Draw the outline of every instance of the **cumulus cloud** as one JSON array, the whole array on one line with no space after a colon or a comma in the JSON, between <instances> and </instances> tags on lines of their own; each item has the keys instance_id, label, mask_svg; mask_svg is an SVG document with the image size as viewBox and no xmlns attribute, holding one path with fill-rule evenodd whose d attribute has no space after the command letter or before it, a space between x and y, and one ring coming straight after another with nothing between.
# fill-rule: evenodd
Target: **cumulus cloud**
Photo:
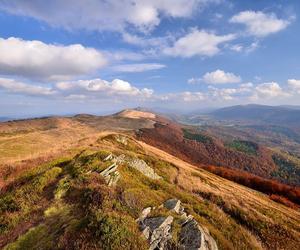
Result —
<instances>
[{"instance_id":1,"label":"cumulus cloud","mask_svg":"<svg viewBox=\"0 0 300 250\"><path fill-rule=\"evenodd\" d=\"M90 48L86 48L79 44L75 44L67 46L59 45L47 44L40 41L27 41L17 38L12 37L7 39L0 38L0 73L7 75L14 75L51 80L64 79L93 72L94 71L102 67L106 64L106 60L100 51Z\"/></svg>"},{"instance_id":2,"label":"cumulus cloud","mask_svg":"<svg viewBox=\"0 0 300 250\"><path fill-rule=\"evenodd\" d=\"M120 101L128 101L128 98L134 98L131 100L146 100L152 97L154 92L152 89L145 88L139 89L128 82L120 79L115 79L111 81L107 81L102 79L80 80L72 81L63 81L53 84L49 87L41 86L37 84L29 83L7 78L0 78L0 89L13 94L20 94L26 96L35 96L44 97L46 96L57 99L80 100L84 99L95 100L109 100L117 98Z\"/></svg>"},{"instance_id":3,"label":"cumulus cloud","mask_svg":"<svg viewBox=\"0 0 300 250\"><path fill-rule=\"evenodd\" d=\"M294 79L288 79L288 82L287 80L289 88L293 91L296 91L299 95L300 93L300 80Z\"/></svg>"},{"instance_id":4,"label":"cumulus cloud","mask_svg":"<svg viewBox=\"0 0 300 250\"><path fill-rule=\"evenodd\" d=\"M290 20L279 19L274 13L265 13L260 11L254 12L256 11L243 11L233 16L230 20L231 23L236 23L245 25L249 34L252 35L259 37L263 37L269 35L273 33L276 33L284 29L290 24Z\"/></svg>"},{"instance_id":5,"label":"cumulus cloud","mask_svg":"<svg viewBox=\"0 0 300 250\"><path fill-rule=\"evenodd\" d=\"M203 77L203 81L208 84L222 84L233 83L237 83L241 82L241 77L229 72L224 72L223 70L219 70L218 68L218 70L211 72L207 72Z\"/></svg>"},{"instance_id":6,"label":"cumulus cloud","mask_svg":"<svg viewBox=\"0 0 300 250\"><path fill-rule=\"evenodd\" d=\"M221 89L213 87L214 86L209 86L209 95L210 95L212 99L216 100L220 100L227 101L232 100L234 99L234 95L238 93L239 91L238 89L232 88L221 88Z\"/></svg>"},{"instance_id":7,"label":"cumulus cloud","mask_svg":"<svg viewBox=\"0 0 300 250\"><path fill-rule=\"evenodd\" d=\"M33 17L33 18L44 21L53 26L62 27L66 29L78 29L99 30L97 31L108 30L121 31L127 28L127 26L134 27L142 31L147 31L152 29L160 23L162 17L166 16L176 18L190 17L194 11L215 0L122 0L124 1L116 0L105 1L93 0L52 0L50 5L40 0L26 1L28 0L2 0L0 4L1 9L13 14Z\"/></svg>"},{"instance_id":8,"label":"cumulus cloud","mask_svg":"<svg viewBox=\"0 0 300 250\"><path fill-rule=\"evenodd\" d=\"M8 92L33 96L50 96L56 94L56 91L51 88L33 85L14 80L15 79L0 78L0 87Z\"/></svg>"},{"instance_id":9,"label":"cumulus cloud","mask_svg":"<svg viewBox=\"0 0 300 250\"><path fill-rule=\"evenodd\" d=\"M99 79L93 79L91 80L65 81L56 83L55 87L63 93L67 93L69 95L82 94L87 95L93 97L101 97L118 96L129 97L127 96L135 97L148 98L152 96L154 90L146 88L140 89L133 86L128 82L120 79L115 79L110 82L105 80Z\"/></svg>"},{"instance_id":10,"label":"cumulus cloud","mask_svg":"<svg viewBox=\"0 0 300 250\"><path fill-rule=\"evenodd\" d=\"M285 92L277 82L266 82L268 83L263 83L256 86L255 89L255 96L257 96L261 98L269 98L280 97L284 97L289 96L289 93Z\"/></svg>"},{"instance_id":11,"label":"cumulus cloud","mask_svg":"<svg viewBox=\"0 0 300 250\"><path fill-rule=\"evenodd\" d=\"M216 35L215 33L202 30L192 29L191 32L180 38L174 43L172 47L168 47L163 50L164 54L176 57L176 56L183 57L187 58L195 56L213 56L219 53L220 49L219 47L221 44L235 39L235 34L221 35Z\"/></svg>"},{"instance_id":12,"label":"cumulus cloud","mask_svg":"<svg viewBox=\"0 0 300 250\"><path fill-rule=\"evenodd\" d=\"M155 63L142 63L140 64L128 64L118 65L113 67L113 70L119 72L133 73L140 72L148 71L161 69L166 67L166 65Z\"/></svg>"}]
</instances>

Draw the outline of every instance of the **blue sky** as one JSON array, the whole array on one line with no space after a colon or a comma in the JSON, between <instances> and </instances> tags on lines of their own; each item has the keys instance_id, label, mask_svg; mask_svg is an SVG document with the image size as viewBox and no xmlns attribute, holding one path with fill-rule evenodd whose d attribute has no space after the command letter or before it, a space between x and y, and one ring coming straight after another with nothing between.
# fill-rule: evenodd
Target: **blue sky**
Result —
<instances>
[{"instance_id":1,"label":"blue sky","mask_svg":"<svg viewBox=\"0 0 300 250\"><path fill-rule=\"evenodd\" d=\"M139 106L166 108L172 110L191 110L251 103L278 105L287 104L300 105L300 23L299 19L300 1L276 0L255 0L251 1L215 0L107 0L54 0L49 3L41 0L0 0L0 116L16 117L55 114L94 113L98 114L112 112L119 109Z\"/></svg>"}]
</instances>

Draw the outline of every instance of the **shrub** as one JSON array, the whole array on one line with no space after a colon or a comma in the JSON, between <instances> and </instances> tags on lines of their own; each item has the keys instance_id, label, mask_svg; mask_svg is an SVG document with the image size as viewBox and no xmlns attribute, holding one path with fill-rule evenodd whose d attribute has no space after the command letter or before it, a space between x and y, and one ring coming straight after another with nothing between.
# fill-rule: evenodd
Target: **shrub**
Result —
<instances>
[{"instance_id":1,"label":"shrub","mask_svg":"<svg viewBox=\"0 0 300 250\"><path fill-rule=\"evenodd\" d=\"M47 227L44 225L40 225L36 227L31 229L26 233L18 238L16 242L10 244L5 247L4 250L22 250L29 249L34 250L43 249L45 250L49 249L49 250L53 249L52 240L52 239L47 237L48 233Z\"/></svg>"},{"instance_id":2,"label":"shrub","mask_svg":"<svg viewBox=\"0 0 300 250\"><path fill-rule=\"evenodd\" d=\"M11 195L7 195L1 198L0 199L0 211L1 213L6 212L14 212L19 210L19 206L18 205L14 199Z\"/></svg>"},{"instance_id":3,"label":"shrub","mask_svg":"<svg viewBox=\"0 0 300 250\"><path fill-rule=\"evenodd\" d=\"M291 208L296 209L299 207L297 206L292 202L284 197L277 195L273 194L269 196L270 199L286 206Z\"/></svg>"},{"instance_id":4,"label":"shrub","mask_svg":"<svg viewBox=\"0 0 300 250\"><path fill-rule=\"evenodd\" d=\"M39 192L43 191L44 187L48 184L54 181L58 175L62 172L62 169L58 167L54 167L47 171L34 182L34 188Z\"/></svg>"},{"instance_id":5,"label":"shrub","mask_svg":"<svg viewBox=\"0 0 300 250\"><path fill-rule=\"evenodd\" d=\"M295 203L300 205L300 187L295 187L280 183L276 181L265 179L261 177L241 171L234 170L222 167L208 166L203 166L203 168L213 173L222 177L238 183L251 188L262 192L270 195L274 194L286 197L286 198Z\"/></svg>"},{"instance_id":6,"label":"shrub","mask_svg":"<svg viewBox=\"0 0 300 250\"><path fill-rule=\"evenodd\" d=\"M58 199L62 198L66 193L69 190L70 186L70 180L66 177L64 177L64 178L60 180L55 191L55 198Z\"/></svg>"},{"instance_id":7,"label":"shrub","mask_svg":"<svg viewBox=\"0 0 300 250\"><path fill-rule=\"evenodd\" d=\"M119 215L115 213L103 214L102 210L98 210L97 212L90 217L90 221L88 225L88 228L92 233L97 244L102 249L146 249L147 244L140 235L137 225L133 218L125 215Z\"/></svg>"}]
</instances>

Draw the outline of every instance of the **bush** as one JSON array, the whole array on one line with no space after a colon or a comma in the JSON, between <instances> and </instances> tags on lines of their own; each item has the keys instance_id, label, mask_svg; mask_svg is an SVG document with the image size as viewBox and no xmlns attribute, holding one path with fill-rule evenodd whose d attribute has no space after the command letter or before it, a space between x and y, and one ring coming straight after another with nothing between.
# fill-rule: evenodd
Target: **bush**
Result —
<instances>
[{"instance_id":1,"label":"bush","mask_svg":"<svg viewBox=\"0 0 300 250\"><path fill-rule=\"evenodd\" d=\"M13 197L11 195L7 195L2 198L0 198L0 211L1 213L6 212L14 212L19 210L19 206L18 205L15 201Z\"/></svg>"},{"instance_id":2,"label":"bush","mask_svg":"<svg viewBox=\"0 0 300 250\"><path fill-rule=\"evenodd\" d=\"M274 201L284 205L291 208L296 209L300 207L297 206L292 202L284 197L277 195L273 194L269 196L270 199Z\"/></svg>"},{"instance_id":3,"label":"bush","mask_svg":"<svg viewBox=\"0 0 300 250\"><path fill-rule=\"evenodd\" d=\"M16 242L10 244L5 247L4 250L23 250L28 249L35 250L42 249L46 250L49 249L49 250L53 249L52 243L52 239L47 237L48 233L47 227L45 225L41 225L31 229L26 233L18 238Z\"/></svg>"},{"instance_id":4,"label":"bush","mask_svg":"<svg viewBox=\"0 0 300 250\"><path fill-rule=\"evenodd\" d=\"M48 185L49 183L53 182L56 178L62 171L62 169L58 167L54 167L47 171L34 182L34 188L39 192L43 191L44 187Z\"/></svg>"},{"instance_id":5,"label":"bush","mask_svg":"<svg viewBox=\"0 0 300 250\"><path fill-rule=\"evenodd\" d=\"M280 183L276 181L265 179L261 177L241 171L234 170L222 167L208 166L203 166L203 168L210 172L211 172L222 177L243 185L262 192L269 195L274 194L282 196L299 205L300 205L300 187L295 187Z\"/></svg>"},{"instance_id":6,"label":"bush","mask_svg":"<svg viewBox=\"0 0 300 250\"><path fill-rule=\"evenodd\" d=\"M119 215L115 213L103 214L102 210L98 210L97 212L90 217L90 221L87 228L91 231L98 246L102 249L146 249L148 248L146 243L141 236L136 223L133 218L125 215Z\"/></svg>"}]
</instances>

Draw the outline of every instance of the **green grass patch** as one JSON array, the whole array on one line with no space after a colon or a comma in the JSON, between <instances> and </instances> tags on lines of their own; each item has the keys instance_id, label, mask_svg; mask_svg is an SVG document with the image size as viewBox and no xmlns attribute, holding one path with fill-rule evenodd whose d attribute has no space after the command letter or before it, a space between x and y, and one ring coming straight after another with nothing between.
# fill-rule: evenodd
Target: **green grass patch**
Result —
<instances>
[{"instance_id":1,"label":"green grass patch","mask_svg":"<svg viewBox=\"0 0 300 250\"><path fill-rule=\"evenodd\" d=\"M183 129L184 137L185 138L190 140L194 140L201 143L208 143L212 142L212 138L204 134L197 132L198 133L193 133L186 129Z\"/></svg>"},{"instance_id":2,"label":"green grass patch","mask_svg":"<svg viewBox=\"0 0 300 250\"><path fill-rule=\"evenodd\" d=\"M258 151L258 145L255 143L250 141L238 140L234 140L231 142L226 144L226 146L237 151L245 153L249 155L257 155Z\"/></svg>"}]
</instances>

